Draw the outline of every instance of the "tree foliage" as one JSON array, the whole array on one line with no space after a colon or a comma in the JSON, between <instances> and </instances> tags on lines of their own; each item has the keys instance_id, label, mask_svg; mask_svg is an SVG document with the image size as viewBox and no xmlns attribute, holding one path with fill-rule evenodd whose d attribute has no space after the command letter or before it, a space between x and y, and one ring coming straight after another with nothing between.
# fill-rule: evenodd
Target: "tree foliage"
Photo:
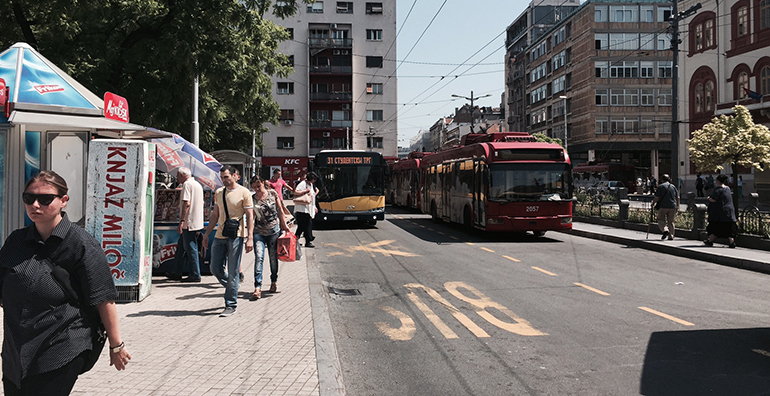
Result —
<instances>
[{"instance_id":1,"label":"tree foliage","mask_svg":"<svg viewBox=\"0 0 770 396\"><path fill-rule=\"evenodd\" d=\"M557 144L563 147L564 146L562 140L557 138L552 138L541 132L539 132L532 135L536 138L536 141L540 142L553 143Z\"/></svg>"},{"instance_id":2,"label":"tree foliage","mask_svg":"<svg viewBox=\"0 0 770 396\"><path fill-rule=\"evenodd\" d=\"M128 98L132 122L174 132L189 138L191 134L192 82L199 75L199 115L201 147L206 150L230 149L250 152L252 131L261 131L265 122L276 122L280 110L271 95L271 75L286 76L291 72L286 55L278 54L278 44L289 37L287 30L262 17L268 12L282 18L294 15L299 4L310 0L292 0L273 3L269 0L105 0L49 1L11 0L0 3L0 25L4 26L0 41L3 49L19 41L27 42L62 69L98 95L110 91Z\"/></svg>"},{"instance_id":3,"label":"tree foliage","mask_svg":"<svg viewBox=\"0 0 770 396\"><path fill-rule=\"evenodd\" d=\"M714 119L699 130L693 132L693 137L687 141L691 159L698 169L715 171L723 168L723 164L737 165L748 167L755 167L762 171L764 165L770 164L770 130L763 125L754 123L751 115L746 107L738 105L733 108L735 115L729 116L723 115Z\"/></svg>"}]
</instances>

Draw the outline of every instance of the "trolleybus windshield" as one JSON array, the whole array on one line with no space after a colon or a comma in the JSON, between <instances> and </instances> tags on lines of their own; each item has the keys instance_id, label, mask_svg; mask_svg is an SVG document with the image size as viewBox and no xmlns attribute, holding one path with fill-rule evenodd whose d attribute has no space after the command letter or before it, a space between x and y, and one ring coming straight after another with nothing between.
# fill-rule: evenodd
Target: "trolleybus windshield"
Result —
<instances>
[{"instance_id":1,"label":"trolleybus windshield","mask_svg":"<svg viewBox=\"0 0 770 396\"><path fill-rule=\"evenodd\" d=\"M318 197L319 201L330 201L353 196L384 196L386 166L380 166L358 165L356 166L330 166L320 167L317 171L321 180L321 187Z\"/></svg>"},{"instance_id":2,"label":"trolleybus windshield","mask_svg":"<svg viewBox=\"0 0 770 396\"><path fill-rule=\"evenodd\" d=\"M572 172L569 165L564 163L509 163L505 164L493 164L489 165L490 181L488 200L500 202L521 201L555 201L571 199Z\"/></svg>"}]
</instances>

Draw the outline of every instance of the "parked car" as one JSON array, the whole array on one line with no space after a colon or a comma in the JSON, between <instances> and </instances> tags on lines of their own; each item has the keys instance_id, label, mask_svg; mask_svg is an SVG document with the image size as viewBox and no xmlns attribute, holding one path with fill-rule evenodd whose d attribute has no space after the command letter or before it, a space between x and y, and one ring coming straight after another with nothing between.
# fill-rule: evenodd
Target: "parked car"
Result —
<instances>
[{"instance_id":1,"label":"parked car","mask_svg":"<svg viewBox=\"0 0 770 396\"><path fill-rule=\"evenodd\" d=\"M624 182L620 181L599 181L592 186L587 189L588 195L595 195L599 194L604 195L609 195L618 196L618 188L625 188Z\"/></svg>"}]
</instances>

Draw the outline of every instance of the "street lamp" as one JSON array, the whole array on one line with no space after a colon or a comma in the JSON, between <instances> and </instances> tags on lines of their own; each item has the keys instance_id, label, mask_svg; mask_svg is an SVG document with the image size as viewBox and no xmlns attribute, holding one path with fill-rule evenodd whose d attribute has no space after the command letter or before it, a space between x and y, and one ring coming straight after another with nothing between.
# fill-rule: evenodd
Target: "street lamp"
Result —
<instances>
[{"instance_id":1,"label":"street lamp","mask_svg":"<svg viewBox=\"0 0 770 396\"><path fill-rule=\"evenodd\" d=\"M567 131L567 96L563 95L559 96L564 102L564 107L563 105L564 111L564 147L566 151L568 147L567 138L568 138Z\"/></svg>"},{"instance_id":2,"label":"street lamp","mask_svg":"<svg viewBox=\"0 0 770 396\"><path fill-rule=\"evenodd\" d=\"M459 98L463 98L470 101L471 113L471 126L470 133L474 133L474 120L475 116L474 105L474 100L491 96L491 94L483 95L484 96L474 97L473 95L473 91L471 91L471 96L469 97L462 96L460 95L452 94L451 97Z\"/></svg>"}]
</instances>

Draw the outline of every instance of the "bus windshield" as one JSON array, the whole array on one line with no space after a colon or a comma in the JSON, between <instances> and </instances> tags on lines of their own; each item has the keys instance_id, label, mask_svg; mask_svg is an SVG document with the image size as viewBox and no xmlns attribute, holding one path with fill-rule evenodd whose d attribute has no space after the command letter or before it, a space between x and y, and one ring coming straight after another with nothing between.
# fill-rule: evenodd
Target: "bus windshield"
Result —
<instances>
[{"instance_id":1,"label":"bus windshield","mask_svg":"<svg viewBox=\"0 0 770 396\"><path fill-rule=\"evenodd\" d=\"M362 165L360 166L351 166L321 167L317 169L320 180L319 193L317 199L323 202L327 202L343 198L354 196L380 196L384 194L386 166L370 166Z\"/></svg>"},{"instance_id":2,"label":"bus windshield","mask_svg":"<svg viewBox=\"0 0 770 396\"><path fill-rule=\"evenodd\" d=\"M490 183L488 201L506 202L513 201L545 201L550 200L554 201L571 199L572 174L569 165L564 163L510 163L506 164L493 164L489 165Z\"/></svg>"}]
</instances>

